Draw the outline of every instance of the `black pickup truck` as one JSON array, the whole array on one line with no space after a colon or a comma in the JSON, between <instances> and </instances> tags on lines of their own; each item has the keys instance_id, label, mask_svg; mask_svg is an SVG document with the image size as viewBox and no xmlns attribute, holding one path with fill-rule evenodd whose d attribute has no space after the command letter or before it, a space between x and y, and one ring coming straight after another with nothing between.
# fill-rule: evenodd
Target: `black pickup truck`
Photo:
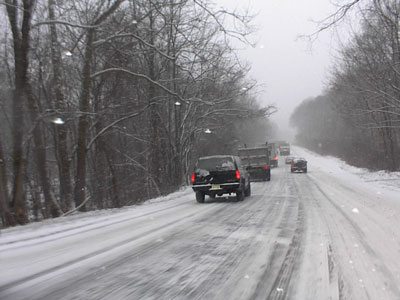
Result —
<instances>
[{"instance_id":1,"label":"black pickup truck","mask_svg":"<svg viewBox=\"0 0 400 300\"><path fill-rule=\"evenodd\" d=\"M236 201L243 201L245 196L250 196L251 192L250 179L249 174L243 166L241 160L238 156L224 155L218 155L214 156L200 157L196 163L195 170L191 177L192 187L196 195L197 202L204 203L206 194L212 198L219 195L236 193Z\"/></svg>"}]
</instances>

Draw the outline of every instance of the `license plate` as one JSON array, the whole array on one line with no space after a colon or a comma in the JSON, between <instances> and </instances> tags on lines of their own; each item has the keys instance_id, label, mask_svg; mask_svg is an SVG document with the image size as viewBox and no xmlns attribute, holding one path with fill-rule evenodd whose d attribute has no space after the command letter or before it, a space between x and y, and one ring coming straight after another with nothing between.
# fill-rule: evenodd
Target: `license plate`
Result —
<instances>
[{"instance_id":1,"label":"license plate","mask_svg":"<svg viewBox=\"0 0 400 300\"><path fill-rule=\"evenodd\" d=\"M211 189L220 189L220 185L213 185L212 184Z\"/></svg>"}]
</instances>

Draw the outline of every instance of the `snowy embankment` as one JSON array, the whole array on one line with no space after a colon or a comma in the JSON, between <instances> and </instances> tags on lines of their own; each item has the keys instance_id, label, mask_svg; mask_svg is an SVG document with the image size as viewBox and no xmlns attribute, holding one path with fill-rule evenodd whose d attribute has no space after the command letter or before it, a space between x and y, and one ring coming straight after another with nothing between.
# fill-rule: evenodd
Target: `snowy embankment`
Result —
<instances>
[{"instance_id":1,"label":"snowy embankment","mask_svg":"<svg viewBox=\"0 0 400 300\"><path fill-rule=\"evenodd\" d=\"M292 155L303 157L308 161L308 170L311 172L316 169L324 171L332 176L351 183L353 185L359 186L366 190L370 190L376 194L378 198L385 196L385 199L393 199L396 204L400 205L400 172L374 171L370 171L364 168L359 168L351 166L342 160L338 158L330 156L323 156L301 147L293 146L292 149Z\"/></svg>"},{"instance_id":2,"label":"snowy embankment","mask_svg":"<svg viewBox=\"0 0 400 300\"><path fill-rule=\"evenodd\" d=\"M16 243L29 245L30 240L43 239L43 241L53 239L55 236L60 237L69 235L118 222L122 222L133 217L143 216L158 210L171 209L183 202L193 201L194 197L191 187L185 187L179 191L169 195L149 200L144 204L116 209L111 209L95 211L84 213L76 213L73 215L33 223L26 225L0 230L0 247L15 246ZM377 198L383 198L393 201L395 205L400 205L400 172L389 172L381 171L373 172L363 169L350 166L343 161L337 158L329 156L322 156L303 148L292 146L292 154L298 156L306 158L308 162L308 168L310 173L317 169L328 173L332 176L359 186L366 190L370 190L377 195Z\"/></svg>"},{"instance_id":3,"label":"snowy embankment","mask_svg":"<svg viewBox=\"0 0 400 300\"><path fill-rule=\"evenodd\" d=\"M149 200L142 204L127 207L86 212L77 212L72 215L32 223L22 226L18 226L1 230L0 233L0 249L4 250L9 247L29 245L31 241L36 243L38 239L45 241L66 236L109 225L121 222L137 217L145 216L146 214L153 213L160 210L170 209L187 201L193 197L192 188L186 187L178 191L169 195Z\"/></svg>"}]
</instances>

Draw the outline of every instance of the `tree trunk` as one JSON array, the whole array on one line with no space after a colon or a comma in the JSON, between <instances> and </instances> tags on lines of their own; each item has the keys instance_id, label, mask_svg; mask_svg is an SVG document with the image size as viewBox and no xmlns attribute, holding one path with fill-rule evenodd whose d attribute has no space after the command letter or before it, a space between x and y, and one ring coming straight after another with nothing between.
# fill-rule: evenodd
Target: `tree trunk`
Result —
<instances>
[{"instance_id":1,"label":"tree trunk","mask_svg":"<svg viewBox=\"0 0 400 300\"><path fill-rule=\"evenodd\" d=\"M27 76L29 63L28 59L31 18L35 0L22 0L23 9L14 1L6 1L6 9L13 37L14 58L15 88L13 96L12 115L13 153L13 166L14 176L12 198L11 207L14 212L16 222L23 224L27 222L23 183L24 161L23 145L24 121L24 101L26 101L26 83L29 81ZM22 23L19 22L19 17L22 13Z\"/></svg>"},{"instance_id":2,"label":"tree trunk","mask_svg":"<svg viewBox=\"0 0 400 300\"><path fill-rule=\"evenodd\" d=\"M160 138L161 140L160 131L160 118L158 114L158 109L157 105L151 105L149 115L150 141L150 173L151 183L156 186L160 186L159 178L161 178L160 173L162 158L161 151ZM149 76L151 80L156 81L155 60L155 54L154 50L151 50L147 58L148 60ZM148 104L153 104L156 94L155 88L154 84L150 83L148 85ZM150 13L149 19L150 19L149 29L150 31L150 44L154 44L154 19L152 14ZM151 196L155 195L153 192Z\"/></svg>"},{"instance_id":3,"label":"tree trunk","mask_svg":"<svg viewBox=\"0 0 400 300\"><path fill-rule=\"evenodd\" d=\"M10 215L9 198L7 185L6 170L6 164L2 147L1 138L0 141L0 215L2 226L2 227L6 227L14 225L13 219L11 213Z\"/></svg>"},{"instance_id":4,"label":"tree trunk","mask_svg":"<svg viewBox=\"0 0 400 300\"><path fill-rule=\"evenodd\" d=\"M110 180L112 188L112 195L110 195L112 199L113 207L117 207L118 208L122 206L121 203L118 186L116 174L112 161L112 155L111 153L107 153L108 151L104 148L105 153L107 160L110 172Z\"/></svg>"},{"instance_id":5,"label":"tree trunk","mask_svg":"<svg viewBox=\"0 0 400 300\"><path fill-rule=\"evenodd\" d=\"M13 113L12 122L13 128L12 132L13 136L13 152L12 156L13 160L13 173L14 171L13 186L11 207L13 210L15 221L19 224L25 224L27 220L26 217L26 211L24 195L23 179L24 165L23 148L22 144L24 123L23 110L23 104L22 106L23 98L22 93L18 89L20 88L16 86L16 90L14 91L13 104Z\"/></svg>"},{"instance_id":6,"label":"tree trunk","mask_svg":"<svg viewBox=\"0 0 400 300\"><path fill-rule=\"evenodd\" d=\"M68 134L67 127L63 125L58 125L56 128L57 141L56 148L58 160L58 166L60 182L60 196L61 202L67 211L71 210L73 205L72 192L72 186L70 174L70 164L68 152ZM61 87L61 56L58 44L57 30L55 24L50 24L51 34L51 52L53 69L55 86L55 95L56 101L55 106L58 112L65 112L66 107ZM54 9L54 0L48 0L49 10L49 16L50 20L55 20Z\"/></svg>"},{"instance_id":7,"label":"tree trunk","mask_svg":"<svg viewBox=\"0 0 400 300\"><path fill-rule=\"evenodd\" d=\"M84 65L82 71L83 78L82 79L82 90L79 105L80 111L80 115L78 123L78 132L77 155L77 171L75 179L75 188L74 193L76 206L80 205L85 201L86 177L86 151L86 144L88 124L87 112L89 112L90 93L91 83L91 67L93 55L93 46L92 44L96 30L92 28L88 29L84 57ZM93 25L98 25L105 21L125 0L116 0L108 9L97 18ZM82 205L80 209L82 211L86 211L86 205Z\"/></svg>"},{"instance_id":8,"label":"tree trunk","mask_svg":"<svg viewBox=\"0 0 400 300\"><path fill-rule=\"evenodd\" d=\"M33 133L33 138L35 146L34 153L36 162L37 170L39 174L39 179L43 190L43 194L45 201L45 205L46 217L56 217L60 216L60 212L51 193L51 188L47 170L46 163L47 159L46 148L44 144L40 125L36 124ZM38 110L37 100L33 97L33 93L29 82L25 82L25 89L27 94L28 104L31 119L33 124L37 122L39 113Z\"/></svg>"},{"instance_id":9,"label":"tree trunk","mask_svg":"<svg viewBox=\"0 0 400 300\"><path fill-rule=\"evenodd\" d=\"M83 76L81 97L79 106L80 114L78 125L77 161L77 170L75 182L75 189L74 193L75 197L75 205L78 206L82 204L85 200L86 178L86 145L88 122L87 114L89 111L90 89L91 85L91 65L93 53L92 46L94 32L91 28L87 34L87 39L84 60L84 64L82 72ZM82 211L86 211L86 205L84 205L79 209Z\"/></svg>"}]
</instances>

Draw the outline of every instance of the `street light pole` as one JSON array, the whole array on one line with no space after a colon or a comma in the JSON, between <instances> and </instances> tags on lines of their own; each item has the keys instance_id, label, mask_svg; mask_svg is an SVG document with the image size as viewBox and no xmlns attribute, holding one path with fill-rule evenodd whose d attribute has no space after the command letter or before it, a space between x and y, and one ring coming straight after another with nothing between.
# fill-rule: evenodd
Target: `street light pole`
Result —
<instances>
[{"instance_id":1,"label":"street light pole","mask_svg":"<svg viewBox=\"0 0 400 300\"><path fill-rule=\"evenodd\" d=\"M175 141L176 153L175 157L176 161L175 165L176 173L176 179L177 185L181 184L181 168L182 170L180 155L181 151L180 150L180 118L181 102L177 101L174 103L175 109Z\"/></svg>"}]
</instances>

